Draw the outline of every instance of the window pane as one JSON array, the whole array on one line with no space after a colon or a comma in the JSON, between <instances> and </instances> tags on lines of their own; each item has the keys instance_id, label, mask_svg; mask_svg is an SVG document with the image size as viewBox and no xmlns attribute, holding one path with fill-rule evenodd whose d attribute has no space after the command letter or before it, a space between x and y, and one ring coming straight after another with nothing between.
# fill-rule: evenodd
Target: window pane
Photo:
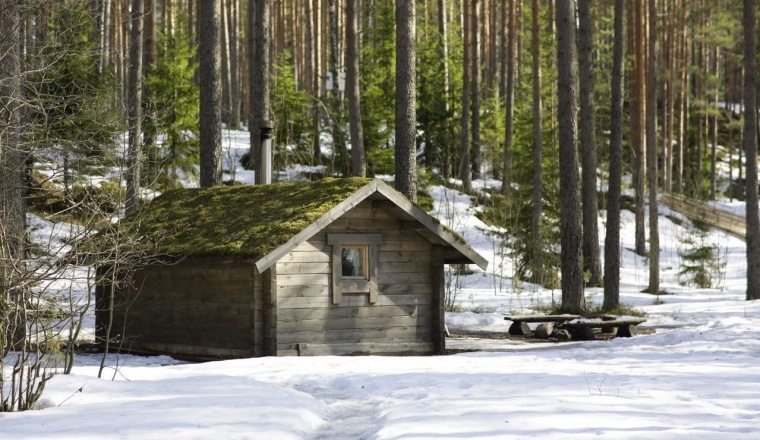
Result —
<instances>
[{"instance_id":1,"label":"window pane","mask_svg":"<svg viewBox=\"0 0 760 440\"><path fill-rule=\"evenodd\" d=\"M341 250L342 276L347 277L365 277L364 268L364 253L362 247L343 247Z\"/></svg>"}]
</instances>

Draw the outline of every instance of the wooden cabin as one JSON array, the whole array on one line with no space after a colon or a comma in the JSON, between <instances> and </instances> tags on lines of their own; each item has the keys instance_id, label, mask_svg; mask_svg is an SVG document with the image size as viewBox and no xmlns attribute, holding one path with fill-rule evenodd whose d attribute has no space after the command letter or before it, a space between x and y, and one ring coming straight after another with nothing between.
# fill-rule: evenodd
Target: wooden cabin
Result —
<instances>
[{"instance_id":1,"label":"wooden cabin","mask_svg":"<svg viewBox=\"0 0 760 440\"><path fill-rule=\"evenodd\" d=\"M122 221L130 237L137 237L143 254L163 257L161 263L143 265L127 280L115 284L100 282L96 290L96 330L99 341L105 340L110 317L108 306L113 298L113 320L110 330L110 346L137 352L150 352L208 358L297 355L388 354L431 354L444 352L444 264L475 264L485 269L487 263L465 241L379 179L322 179L316 182L174 190L155 199L141 214Z\"/></svg>"}]
</instances>

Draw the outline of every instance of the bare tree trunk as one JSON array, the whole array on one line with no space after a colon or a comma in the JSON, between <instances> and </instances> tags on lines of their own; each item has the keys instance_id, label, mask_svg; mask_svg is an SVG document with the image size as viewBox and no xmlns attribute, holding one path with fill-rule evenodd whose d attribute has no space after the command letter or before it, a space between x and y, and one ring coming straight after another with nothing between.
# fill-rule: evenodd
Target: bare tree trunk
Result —
<instances>
[{"instance_id":1,"label":"bare tree trunk","mask_svg":"<svg viewBox=\"0 0 760 440\"><path fill-rule=\"evenodd\" d=\"M313 147L312 147L314 162L318 164L321 154L319 128L319 96L320 84L318 67L317 67L319 59L318 50L316 39L319 35L319 30L315 28L314 21L315 14L311 4L316 0L305 0L305 30L306 34L305 43L306 57L307 59L305 72L308 79L307 84L307 90L310 92L313 103L310 112L313 123Z\"/></svg>"},{"instance_id":2,"label":"bare tree trunk","mask_svg":"<svg viewBox=\"0 0 760 440\"><path fill-rule=\"evenodd\" d=\"M133 211L139 206L139 193L142 149L141 138L142 131L141 127L142 114L141 110L143 86L142 76L143 58L143 8L144 2L140 0L132 0L131 14L129 83L128 132L129 143L127 156L126 189L126 200L125 209L128 214Z\"/></svg>"},{"instance_id":3,"label":"bare tree trunk","mask_svg":"<svg viewBox=\"0 0 760 440\"><path fill-rule=\"evenodd\" d=\"M111 0L103 0L100 4L101 9L100 14L101 32L100 39L101 61L100 68L101 72L106 72L110 67L111 61L110 57L111 53L110 41L111 42L110 36L112 24L111 23Z\"/></svg>"},{"instance_id":4,"label":"bare tree trunk","mask_svg":"<svg viewBox=\"0 0 760 440\"><path fill-rule=\"evenodd\" d=\"M625 0L615 0L614 28L613 66L611 82L611 120L609 174L607 205L607 216L605 242L604 299L603 310L614 310L619 304L620 262L620 207L621 185L622 151L623 101L624 16L625 12Z\"/></svg>"},{"instance_id":5,"label":"bare tree trunk","mask_svg":"<svg viewBox=\"0 0 760 440\"><path fill-rule=\"evenodd\" d=\"M258 99L256 95L257 89L259 85L257 81L261 75L257 71L259 68L257 61L258 56L256 46L256 0L247 0L247 37L248 61L248 114L247 114L249 134L249 151L248 168L256 171L260 159L256 153L260 153L259 146L259 130L257 126L255 107ZM255 183L259 178L259 173L255 172Z\"/></svg>"},{"instance_id":6,"label":"bare tree trunk","mask_svg":"<svg viewBox=\"0 0 760 440\"><path fill-rule=\"evenodd\" d=\"M469 128L470 98L471 85L470 80L471 63L470 59L472 50L470 42L470 30L469 8L468 4L463 4L460 10L462 15L463 30L462 35L464 48L463 61L462 98L461 105L462 109L461 122L461 140L460 177L465 192L471 191L471 178L472 180L469 142L470 138Z\"/></svg>"},{"instance_id":7,"label":"bare tree trunk","mask_svg":"<svg viewBox=\"0 0 760 440\"><path fill-rule=\"evenodd\" d=\"M746 153L746 195L747 287L746 300L760 299L760 220L758 212L758 188L757 165L758 136L757 119L756 55L755 5L754 0L743 0L744 58L744 147Z\"/></svg>"},{"instance_id":8,"label":"bare tree trunk","mask_svg":"<svg viewBox=\"0 0 760 440\"><path fill-rule=\"evenodd\" d=\"M649 212L649 231L650 237L649 242L650 246L649 253L649 292L653 294L659 294L659 252L660 254L658 219L658 172L657 155L656 126L657 109L656 104L656 89L657 85L656 70L656 51L657 28L655 0L649 0L649 5L647 17L649 21L647 89L646 110L646 147Z\"/></svg>"},{"instance_id":9,"label":"bare tree trunk","mask_svg":"<svg viewBox=\"0 0 760 440\"><path fill-rule=\"evenodd\" d=\"M534 282L543 283L543 244L541 228L541 223L543 202L542 198L543 190L542 172L543 168L543 154L542 111L541 82L542 78L541 69L540 36L540 9L539 0L532 0L532 42L533 98L533 171L532 206L531 226L532 238L532 274Z\"/></svg>"},{"instance_id":10,"label":"bare tree trunk","mask_svg":"<svg viewBox=\"0 0 760 440\"><path fill-rule=\"evenodd\" d=\"M591 0L578 0L579 30L578 36L579 54L579 77L580 99L579 133L580 137L582 160L582 196L583 226L583 253L584 271L588 273L589 277L587 285L597 287L602 285L602 273L600 265L597 194L597 181L596 176L597 168L595 126L594 91L594 83L592 59L592 35Z\"/></svg>"},{"instance_id":11,"label":"bare tree trunk","mask_svg":"<svg viewBox=\"0 0 760 440\"><path fill-rule=\"evenodd\" d=\"M438 0L438 30L440 41L439 50L443 75L443 111L448 113L450 106L449 100L450 96L449 50L448 39L448 2L445 0ZM452 153L448 143L444 147L442 158L442 173L445 179L452 175ZM448 118L445 123L449 125Z\"/></svg>"},{"instance_id":12,"label":"bare tree trunk","mask_svg":"<svg viewBox=\"0 0 760 440\"><path fill-rule=\"evenodd\" d=\"M322 97L324 86L322 79L324 70L322 60L322 27L321 0L313 0L315 4L313 15L314 19L314 84L315 87L314 99L318 100ZM321 157L321 146L320 142L321 124L321 109L318 102L314 105L313 122L314 140L313 147L314 161L318 163Z\"/></svg>"},{"instance_id":13,"label":"bare tree trunk","mask_svg":"<svg viewBox=\"0 0 760 440\"><path fill-rule=\"evenodd\" d=\"M507 0L508 17L506 47L506 58L503 64L507 65L506 71L505 106L505 139L504 148L502 194L508 194L512 179L511 172L513 141L514 100L515 90L515 44L516 22L516 10L515 6L516 0ZM534 61L534 76L535 74L535 59Z\"/></svg>"},{"instance_id":14,"label":"bare tree trunk","mask_svg":"<svg viewBox=\"0 0 760 440\"><path fill-rule=\"evenodd\" d=\"M253 36L254 44L251 51L253 55L250 73L251 79L251 107L253 113L249 123L249 129L251 136L251 146L250 161L256 171L256 184L263 183L260 170L261 162L261 136L260 127L264 122L269 120L270 111L270 85L269 78L271 41L269 32L270 26L270 11L271 5L270 0L253 0L254 11Z\"/></svg>"},{"instance_id":15,"label":"bare tree trunk","mask_svg":"<svg viewBox=\"0 0 760 440\"><path fill-rule=\"evenodd\" d=\"M638 0L634 2L633 27L633 37L635 52L633 80L634 90L634 102L632 111L633 169L632 173L634 190L635 216L635 252L640 255L645 255L646 251L645 218L645 206L644 199L646 174L645 125L646 87L646 63L645 30L646 23L643 16L645 0Z\"/></svg>"},{"instance_id":16,"label":"bare tree trunk","mask_svg":"<svg viewBox=\"0 0 760 440\"><path fill-rule=\"evenodd\" d=\"M345 141L343 113L343 104L342 93L339 89L339 78L341 66L339 42L340 38L339 29L339 15L340 10L337 4L337 0L329 0L329 14L330 70L333 80L331 113L330 118L334 150L338 169L343 176L348 176L348 165L347 150Z\"/></svg>"},{"instance_id":17,"label":"bare tree trunk","mask_svg":"<svg viewBox=\"0 0 760 440\"><path fill-rule=\"evenodd\" d=\"M415 40L416 36L415 0L397 0L396 7L396 23L397 27L396 42L396 94L395 117L396 143L395 166L395 188L415 203L417 199L416 158L416 82L415 74L416 68L416 51Z\"/></svg>"},{"instance_id":18,"label":"bare tree trunk","mask_svg":"<svg viewBox=\"0 0 760 440\"><path fill-rule=\"evenodd\" d=\"M688 116L688 73L689 69L686 67L688 63L687 46L687 19L688 17L687 12L688 8L682 4L683 15L680 17L682 24L679 43L679 51L680 83L678 110L679 118L677 148L675 155L675 164L674 178L675 190L679 193L683 193L685 189L684 174L684 159L685 153L686 131Z\"/></svg>"},{"instance_id":19,"label":"bare tree trunk","mask_svg":"<svg viewBox=\"0 0 760 440\"><path fill-rule=\"evenodd\" d=\"M472 104L471 111L472 125L471 129L472 141L471 157L472 161L472 179L482 179L482 156L480 130L480 103L481 71L480 67L481 61L480 50L481 52L480 35L480 0L471 0L472 14L471 30L472 58L471 90L472 96Z\"/></svg>"},{"instance_id":20,"label":"bare tree trunk","mask_svg":"<svg viewBox=\"0 0 760 440\"><path fill-rule=\"evenodd\" d=\"M576 51L575 0L558 1L555 6L557 33L558 101L560 184L561 277L562 300L561 311L567 313L579 313L586 309L584 294L582 260L582 237L577 148L577 72L575 64L577 58Z\"/></svg>"},{"instance_id":21,"label":"bare tree trunk","mask_svg":"<svg viewBox=\"0 0 760 440\"><path fill-rule=\"evenodd\" d=\"M19 18L18 7L9 1L1 1L0 6L0 59L0 134L0 304L5 295L9 294L11 289L15 289L13 278L14 266L25 257L24 239L25 227L25 155L22 150L21 127L21 75L19 47ZM4 355L5 340L0 339L0 355ZM0 310L1 316L5 310Z\"/></svg>"},{"instance_id":22,"label":"bare tree trunk","mask_svg":"<svg viewBox=\"0 0 760 440\"><path fill-rule=\"evenodd\" d=\"M711 171L710 200L715 200L716 196L717 172L716 168L717 164L718 123L718 117L720 110L719 104L720 94L720 87L717 81L716 82L713 100L713 106L714 110L711 116L711 121L710 125L711 129ZM718 46L715 46L713 50L713 66L712 66L714 78L719 79L719 64L720 50Z\"/></svg>"},{"instance_id":23,"label":"bare tree trunk","mask_svg":"<svg viewBox=\"0 0 760 440\"><path fill-rule=\"evenodd\" d=\"M231 115L229 123L230 128L237 129L240 125L240 111L241 103L239 90L240 88L240 72L239 55L240 51L239 36L239 20L240 0L231 0L231 8L229 21L230 25L230 51L231 89Z\"/></svg>"},{"instance_id":24,"label":"bare tree trunk","mask_svg":"<svg viewBox=\"0 0 760 440\"><path fill-rule=\"evenodd\" d=\"M200 1L199 17L201 21L199 52L200 56L199 72L200 82L200 187L209 187L222 184L221 155L221 94L222 90L221 71L221 6L219 2Z\"/></svg>"},{"instance_id":25,"label":"bare tree trunk","mask_svg":"<svg viewBox=\"0 0 760 440\"><path fill-rule=\"evenodd\" d=\"M346 29L347 51L346 57L347 71L347 94L349 110L350 135L351 139L352 175L362 177L366 176L366 164L363 138L361 108L360 99L361 95L359 79L360 74L359 69L360 38L359 33L359 0L347 0L347 24Z\"/></svg>"},{"instance_id":26,"label":"bare tree trunk","mask_svg":"<svg viewBox=\"0 0 760 440\"><path fill-rule=\"evenodd\" d=\"M143 64L143 78L151 69L155 68L157 52L156 39L157 41L156 18L157 18L155 0L146 0L144 13ZM156 178L159 171L156 165L157 161L155 145L157 134L153 128L154 124L150 123L155 116L154 113L155 109L147 108L144 112L143 119L146 129L143 133L143 151L146 157L147 166L143 166L144 173L143 179L150 182ZM143 91L144 94L143 101L150 102L150 96L151 92L150 88L146 86Z\"/></svg>"}]
</instances>

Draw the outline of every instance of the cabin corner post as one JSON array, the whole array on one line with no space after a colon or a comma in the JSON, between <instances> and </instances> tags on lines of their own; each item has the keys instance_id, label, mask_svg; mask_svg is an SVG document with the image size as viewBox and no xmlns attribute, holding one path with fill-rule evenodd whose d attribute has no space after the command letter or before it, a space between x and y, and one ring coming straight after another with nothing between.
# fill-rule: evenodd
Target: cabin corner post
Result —
<instances>
[{"instance_id":1,"label":"cabin corner post","mask_svg":"<svg viewBox=\"0 0 760 440\"><path fill-rule=\"evenodd\" d=\"M276 265L272 266L263 273L263 318L263 354L266 356L277 356L277 292Z\"/></svg>"},{"instance_id":2,"label":"cabin corner post","mask_svg":"<svg viewBox=\"0 0 760 440\"><path fill-rule=\"evenodd\" d=\"M445 315L444 311L445 299L444 258L444 252L442 246L433 246L431 250L431 266L432 288L431 310L432 316L432 337L435 354L443 354L445 350Z\"/></svg>"},{"instance_id":3,"label":"cabin corner post","mask_svg":"<svg viewBox=\"0 0 760 440\"><path fill-rule=\"evenodd\" d=\"M260 287L262 276L254 264L251 269L250 292L250 354L254 357L259 357L263 356L262 343L262 338L261 307L259 295L257 295L257 287Z\"/></svg>"}]
</instances>

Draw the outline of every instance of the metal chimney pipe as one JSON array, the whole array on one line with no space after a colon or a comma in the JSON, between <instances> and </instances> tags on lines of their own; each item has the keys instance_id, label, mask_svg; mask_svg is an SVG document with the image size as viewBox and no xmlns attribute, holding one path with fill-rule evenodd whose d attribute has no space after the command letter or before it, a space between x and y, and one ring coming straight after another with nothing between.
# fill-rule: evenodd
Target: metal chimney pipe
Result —
<instances>
[{"instance_id":1,"label":"metal chimney pipe","mask_svg":"<svg viewBox=\"0 0 760 440\"><path fill-rule=\"evenodd\" d=\"M272 141L274 125L274 121L270 120L262 120L259 125L260 131L261 152L260 173L261 178L259 180L260 184L271 184L272 180L272 162L273 158L272 149Z\"/></svg>"}]
</instances>

